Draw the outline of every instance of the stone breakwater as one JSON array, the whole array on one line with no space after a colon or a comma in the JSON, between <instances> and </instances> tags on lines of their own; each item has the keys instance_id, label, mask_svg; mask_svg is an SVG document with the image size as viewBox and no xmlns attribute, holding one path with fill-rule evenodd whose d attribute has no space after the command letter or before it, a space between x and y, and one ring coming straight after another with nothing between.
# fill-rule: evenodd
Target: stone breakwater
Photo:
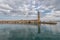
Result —
<instances>
[{"instance_id":1,"label":"stone breakwater","mask_svg":"<svg viewBox=\"0 0 60 40\"><path fill-rule=\"evenodd\" d=\"M38 20L0 20L0 24L34 24L38 22Z\"/></svg>"}]
</instances>

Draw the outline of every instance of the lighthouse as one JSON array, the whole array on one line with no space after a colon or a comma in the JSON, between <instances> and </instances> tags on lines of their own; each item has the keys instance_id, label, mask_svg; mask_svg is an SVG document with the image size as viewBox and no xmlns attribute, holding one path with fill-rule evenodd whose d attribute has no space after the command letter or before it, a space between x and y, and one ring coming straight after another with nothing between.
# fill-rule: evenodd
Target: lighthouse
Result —
<instances>
[{"instance_id":1,"label":"lighthouse","mask_svg":"<svg viewBox=\"0 0 60 40\"><path fill-rule=\"evenodd\" d=\"M38 19L37 20L39 25L40 23L40 12L38 10Z\"/></svg>"}]
</instances>

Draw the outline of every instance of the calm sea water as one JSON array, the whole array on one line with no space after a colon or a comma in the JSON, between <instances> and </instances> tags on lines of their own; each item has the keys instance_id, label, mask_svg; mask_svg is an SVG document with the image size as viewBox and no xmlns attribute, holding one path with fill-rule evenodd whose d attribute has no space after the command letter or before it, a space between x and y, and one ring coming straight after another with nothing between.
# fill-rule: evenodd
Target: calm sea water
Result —
<instances>
[{"instance_id":1,"label":"calm sea water","mask_svg":"<svg viewBox=\"0 0 60 40\"><path fill-rule=\"evenodd\" d=\"M0 40L60 40L60 23L59 23L55 25L51 24L41 24L40 27L40 33L38 33L38 26L37 25L25 24L0 24Z\"/></svg>"}]
</instances>

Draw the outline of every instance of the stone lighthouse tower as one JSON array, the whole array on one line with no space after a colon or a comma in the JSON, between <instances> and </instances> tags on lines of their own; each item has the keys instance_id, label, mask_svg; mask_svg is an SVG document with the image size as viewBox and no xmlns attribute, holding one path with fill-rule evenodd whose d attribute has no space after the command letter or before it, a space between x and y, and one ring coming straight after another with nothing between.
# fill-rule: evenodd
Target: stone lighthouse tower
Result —
<instances>
[{"instance_id":1,"label":"stone lighthouse tower","mask_svg":"<svg viewBox=\"0 0 60 40\"><path fill-rule=\"evenodd\" d=\"M38 10L38 19L37 20L39 25L40 23L40 12Z\"/></svg>"}]
</instances>

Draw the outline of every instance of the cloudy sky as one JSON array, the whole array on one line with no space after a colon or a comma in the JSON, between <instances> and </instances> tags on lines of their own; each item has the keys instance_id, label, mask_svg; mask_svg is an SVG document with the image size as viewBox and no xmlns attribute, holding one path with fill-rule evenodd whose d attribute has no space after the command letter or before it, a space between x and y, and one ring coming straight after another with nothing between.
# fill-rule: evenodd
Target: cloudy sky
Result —
<instances>
[{"instance_id":1,"label":"cloudy sky","mask_svg":"<svg viewBox=\"0 0 60 40\"><path fill-rule=\"evenodd\" d=\"M60 0L0 0L0 20L13 19L37 19L37 12L39 9L41 16L41 20L44 20L42 21L47 20L51 20L55 19L56 20L60 20L59 17L60 19Z\"/></svg>"}]
</instances>

